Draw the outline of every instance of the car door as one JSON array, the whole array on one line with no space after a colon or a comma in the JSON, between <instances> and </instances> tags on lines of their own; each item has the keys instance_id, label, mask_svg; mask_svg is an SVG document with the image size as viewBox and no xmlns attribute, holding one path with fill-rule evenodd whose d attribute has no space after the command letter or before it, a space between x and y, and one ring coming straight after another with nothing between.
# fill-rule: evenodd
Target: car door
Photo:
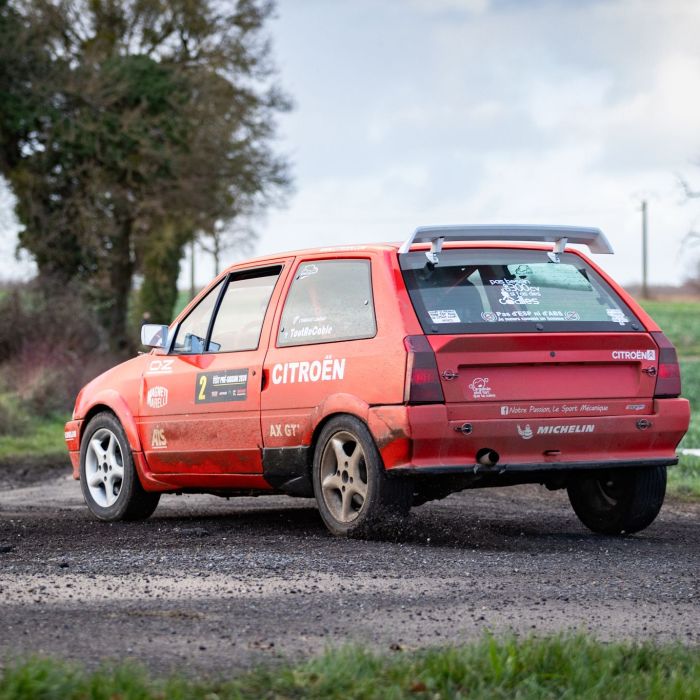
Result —
<instances>
[{"instance_id":1,"label":"car door","mask_svg":"<svg viewBox=\"0 0 700 700\"><path fill-rule=\"evenodd\" d=\"M178 326L168 355L156 356L147 364L142 383L140 407L141 439L150 469L155 473L203 475L261 473L260 395L263 363L269 337L272 313L266 313L275 306L284 260L260 267L241 269L232 272L218 281Z\"/></svg>"}]
</instances>

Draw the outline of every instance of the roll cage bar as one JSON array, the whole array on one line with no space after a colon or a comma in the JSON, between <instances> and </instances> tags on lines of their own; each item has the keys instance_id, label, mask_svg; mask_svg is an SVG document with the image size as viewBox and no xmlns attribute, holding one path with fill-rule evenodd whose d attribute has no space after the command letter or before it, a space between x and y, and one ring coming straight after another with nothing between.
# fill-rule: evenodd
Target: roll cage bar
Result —
<instances>
[{"instance_id":1,"label":"roll cage bar","mask_svg":"<svg viewBox=\"0 0 700 700\"><path fill-rule=\"evenodd\" d=\"M417 227L413 233L399 248L399 254L408 253L412 245L427 242L431 243L431 249L426 255L435 262L445 241L523 241L554 242L553 252L554 256L564 252L567 243L586 244L592 253L613 254L612 246L600 229L585 227L542 225L436 225Z\"/></svg>"}]
</instances>

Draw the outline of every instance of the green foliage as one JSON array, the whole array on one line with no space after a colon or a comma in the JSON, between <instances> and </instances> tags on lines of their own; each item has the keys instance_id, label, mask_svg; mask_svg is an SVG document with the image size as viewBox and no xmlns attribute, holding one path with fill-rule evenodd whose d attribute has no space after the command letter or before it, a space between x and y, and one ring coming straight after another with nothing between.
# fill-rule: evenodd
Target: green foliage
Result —
<instances>
[{"instance_id":1,"label":"green foliage","mask_svg":"<svg viewBox=\"0 0 700 700\"><path fill-rule=\"evenodd\" d=\"M8 179L18 200L17 213L24 227L19 241L35 258L42 276L81 282L81 297L95 309L115 351L130 345L126 331L128 299L136 272L145 279L139 307L153 318L169 319L176 296L175 286L184 245L195 236L218 235L232 220L251 215L279 199L289 184L287 162L272 152L276 114L289 108L289 102L274 84L263 27L274 6L264 0L238 0L232 2L165 0L73 0L69 2L0 0L0 170Z\"/></svg>"},{"instance_id":2,"label":"green foliage","mask_svg":"<svg viewBox=\"0 0 700 700\"><path fill-rule=\"evenodd\" d=\"M680 447L695 448L700 449L700 359L698 360L681 360L682 395L690 401L691 405L691 426Z\"/></svg>"},{"instance_id":3,"label":"green foliage","mask_svg":"<svg viewBox=\"0 0 700 700\"><path fill-rule=\"evenodd\" d=\"M673 495L695 500L700 498L700 458L688 455L682 455L678 465L668 470L668 491Z\"/></svg>"},{"instance_id":4,"label":"green foliage","mask_svg":"<svg viewBox=\"0 0 700 700\"><path fill-rule=\"evenodd\" d=\"M601 698L649 698L654 700L696 698L700 695L700 650L673 645L617 643L603 644L583 635L524 640L485 638L473 644L410 653L380 654L353 647L330 651L320 657L294 666L263 668L226 681L190 680L176 676L165 679L151 679L143 670L131 665L88 673L78 667L46 659L33 659L8 666L0 679L0 700L59 698L72 700L120 698L126 700L173 698L281 700L302 698L331 700L405 698L515 698L520 699L571 698L597 700Z\"/></svg>"},{"instance_id":5,"label":"green foliage","mask_svg":"<svg viewBox=\"0 0 700 700\"><path fill-rule=\"evenodd\" d=\"M681 357L690 356L700 357L700 301L644 301L643 305L645 309L652 317L671 341L676 347Z\"/></svg>"}]
</instances>

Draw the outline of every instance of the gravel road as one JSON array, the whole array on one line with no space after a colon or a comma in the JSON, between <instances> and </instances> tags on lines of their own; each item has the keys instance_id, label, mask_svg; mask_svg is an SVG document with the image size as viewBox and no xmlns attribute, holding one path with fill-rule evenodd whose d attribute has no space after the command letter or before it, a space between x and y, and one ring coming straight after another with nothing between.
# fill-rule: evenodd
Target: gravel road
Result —
<instances>
[{"instance_id":1,"label":"gravel road","mask_svg":"<svg viewBox=\"0 0 700 700\"><path fill-rule=\"evenodd\" d=\"M369 542L346 541L328 536L311 501L276 497L223 500L207 496L165 496L154 516L145 523L103 524L89 518L77 482L48 470L37 483L20 478L0 480L0 661L28 652L53 655L82 661L92 668L106 659L137 659L153 670L217 674L263 662L303 657L349 641L382 649L412 648L471 640L487 630L538 634L571 629L591 632L600 638L675 640L700 645L700 505L668 500L658 520L643 533L622 539L591 535L575 518L565 494L531 486L464 492L414 510L405 530L393 541Z\"/></svg>"}]
</instances>

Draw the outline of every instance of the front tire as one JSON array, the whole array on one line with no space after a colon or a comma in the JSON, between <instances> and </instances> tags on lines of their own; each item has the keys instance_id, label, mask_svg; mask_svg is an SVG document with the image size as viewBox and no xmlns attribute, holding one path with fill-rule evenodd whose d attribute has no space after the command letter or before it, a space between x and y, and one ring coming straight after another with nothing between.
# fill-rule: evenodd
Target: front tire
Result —
<instances>
[{"instance_id":1,"label":"front tire","mask_svg":"<svg viewBox=\"0 0 700 700\"><path fill-rule=\"evenodd\" d=\"M386 474L382 460L370 432L363 422L349 414L332 418L323 428L316 443L313 465L313 484L315 496L322 519L331 533L341 536L371 537L382 534L389 526L398 526L410 509L412 490L410 483L401 478L389 478Z\"/></svg>"},{"instance_id":2,"label":"front tire","mask_svg":"<svg viewBox=\"0 0 700 700\"><path fill-rule=\"evenodd\" d=\"M630 534L641 531L650 525L659 513L665 497L667 473L665 467L611 470L592 477L578 478L567 487L570 502L577 516L584 525L594 532L602 534L616 535L621 533Z\"/></svg>"},{"instance_id":3,"label":"front tire","mask_svg":"<svg viewBox=\"0 0 700 700\"><path fill-rule=\"evenodd\" d=\"M104 411L91 419L83 435L80 454L80 479L83 496L90 511L95 517L103 521L136 520L146 519L156 510L161 494L148 492L143 489L134 465L131 449L122 425L114 415Z\"/></svg>"}]
</instances>

